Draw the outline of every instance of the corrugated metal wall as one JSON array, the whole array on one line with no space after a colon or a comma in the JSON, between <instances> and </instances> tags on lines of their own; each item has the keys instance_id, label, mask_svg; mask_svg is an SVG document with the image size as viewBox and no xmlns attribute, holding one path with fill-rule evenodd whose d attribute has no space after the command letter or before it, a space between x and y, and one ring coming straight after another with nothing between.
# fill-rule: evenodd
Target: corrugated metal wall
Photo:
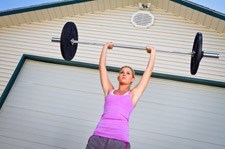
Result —
<instances>
[{"instance_id":1,"label":"corrugated metal wall","mask_svg":"<svg viewBox=\"0 0 225 149\"><path fill-rule=\"evenodd\" d=\"M28 8L23 8L0 13L0 27L8 27L14 25L18 25L26 23L30 23L45 20L51 20L57 18L83 14L88 13L92 13L98 11L103 11L109 9L121 8L121 7L138 5L139 2L145 3L150 3L156 7L164 10L168 12L173 14L195 22L206 27L214 30L220 33L225 33L225 21L223 15L215 11L205 7L203 8L198 5L188 1L164 0L83 0L83 2L79 1L64 1L53 3L44 4L40 6L32 6Z\"/></svg>"},{"instance_id":2,"label":"corrugated metal wall","mask_svg":"<svg viewBox=\"0 0 225 149\"><path fill-rule=\"evenodd\" d=\"M199 31L203 33L203 47L205 51L215 52L219 52L221 55L220 59L211 59L203 58L197 76L190 76L189 70L190 56L178 55L163 53L158 52L154 71L160 73L192 77L220 81L225 81L225 70L224 66L225 60L225 35L197 24L191 21L184 20L182 17L178 17L163 10L152 6L151 12L155 17L155 23L148 29L134 28L130 21L132 14L138 11L138 7L134 6L128 6L121 8L116 8L112 10L90 13L68 17L63 17L60 19L54 19L50 21L44 21L27 24L23 24L18 26L12 26L0 29L0 95L1 95L18 62L18 61L23 53L56 58L61 58L59 43L51 43L51 37L56 36L60 36L61 30L66 21L74 21L77 25L79 32L79 40L98 41L104 41L102 42L112 41L116 43L132 44L137 45L153 45L156 49L171 50L175 50L187 52L191 51L195 34ZM116 48L109 52L108 65L121 67L120 66L129 64L136 69L144 70L144 69L148 59L148 55L145 51ZM76 57L72 60L93 63L97 64L101 48L102 47L80 45Z\"/></svg>"},{"instance_id":3,"label":"corrugated metal wall","mask_svg":"<svg viewBox=\"0 0 225 149\"><path fill-rule=\"evenodd\" d=\"M92 133L97 124L103 110L103 95L100 84L98 70L71 66L53 64L30 60L26 61L6 100L0 112L0 147L6 149L19 148L48 149L83 149L87 142L88 138ZM151 78L150 84L145 93L133 112L130 121L131 144L133 149L147 149L151 148L158 149L172 149L176 148L183 149L225 149L225 100L224 102L225 93L223 88L213 87L180 82L162 79ZM117 83L116 78L118 74L110 71L109 75L115 87ZM137 76L135 85L141 76Z\"/></svg>"}]
</instances>

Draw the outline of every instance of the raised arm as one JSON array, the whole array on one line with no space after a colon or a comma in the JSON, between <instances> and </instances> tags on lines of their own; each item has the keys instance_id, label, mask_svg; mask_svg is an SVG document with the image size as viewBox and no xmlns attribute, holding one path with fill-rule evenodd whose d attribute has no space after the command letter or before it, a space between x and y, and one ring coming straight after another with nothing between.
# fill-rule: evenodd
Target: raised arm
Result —
<instances>
[{"instance_id":1,"label":"raised arm","mask_svg":"<svg viewBox=\"0 0 225 149\"><path fill-rule=\"evenodd\" d=\"M103 46L99 62L99 66L100 78L102 87L105 97L106 97L109 91L110 90L114 89L114 88L108 77L108 73L106 67L106 59L107 51L108 49L112 49L113 48L113 44L111 43L107 43Z\"/></svg>"},{"instance_id":2,"label":"raised arm","mask_svg":"<svg viewBox=\"0 0 225 149\"><path fill-rule=\"evenodd\" d=\"M151 54L150 55L149 59L148 64L144 73L141 79L137 85L131 90L132 101L135 106L142 95L146 88L148 84L154 67L155 57L155 50L151 47L146 47L147 52Z\"/></svg>"}]
</instances>

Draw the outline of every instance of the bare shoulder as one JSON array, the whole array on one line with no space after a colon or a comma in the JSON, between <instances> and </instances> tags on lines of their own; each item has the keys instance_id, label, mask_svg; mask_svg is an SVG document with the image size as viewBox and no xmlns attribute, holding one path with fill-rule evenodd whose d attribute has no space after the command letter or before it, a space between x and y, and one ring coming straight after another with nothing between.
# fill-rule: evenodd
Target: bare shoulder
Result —
<instances>
[{"instance_id":1,"label":"bare shoulder","mask_svg":"<svg viewBox=\"0 0 225 149\"><path fill-rule=\"evenodd\" d=\"M135 88L130 91L131 97L132 102L135 107L136 105L139 100L141 96L141 95Z\"/></svg>"},{"instance_id":2,"label":"bare shoulder","mask_svg":"<svg viewBox=\"0 0 225 149\"><path fill-rule=\"evenodd\" d=\"M109 94L110 93L115 89L113 88L111 88L104 93L105 98L106 100L106 98Z\"/></svg>"}]
</instances>

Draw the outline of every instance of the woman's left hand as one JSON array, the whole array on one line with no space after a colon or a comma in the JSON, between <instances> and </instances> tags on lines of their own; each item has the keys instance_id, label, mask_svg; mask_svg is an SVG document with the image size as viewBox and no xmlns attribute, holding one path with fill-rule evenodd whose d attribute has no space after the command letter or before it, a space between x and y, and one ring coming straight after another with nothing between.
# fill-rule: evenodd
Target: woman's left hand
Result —
<instances>
[{"instance_id":1,"label":"woman's left hand","mask_svg":"<svg viewBox=\"0 0 225 149\"><path fill-rule=\"evenodd\" d=\"M155 50L153 47L147 46L146 49L147 53L151 53L156 51Z\"/></svg>"}]
</instances>

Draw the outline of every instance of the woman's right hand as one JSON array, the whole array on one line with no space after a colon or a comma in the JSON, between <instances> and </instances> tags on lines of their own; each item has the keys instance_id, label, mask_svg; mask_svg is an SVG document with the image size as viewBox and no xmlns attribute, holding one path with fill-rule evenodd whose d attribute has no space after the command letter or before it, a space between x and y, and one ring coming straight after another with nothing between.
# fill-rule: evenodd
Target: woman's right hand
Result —
<instances>
[{"instance_id":1,"label":"woman's right hand","mask_svg":"<svg viewBox=\"0 0 225 149\"><path fill-rule=\"evenodd\" d=\"M108 49L113 49L113 43L111 42L107 42L109 43L104 44L104 47Z\"/></svg>"},{"instance_id":2,"label":"woman's right hand","mask_svg":"<svg viewBox=\"0 0 225 149\"><path fill-rule=\"evenodd\" d=\"M99 61L99 65L100 77L102 87L105 97L107 96L109 91L115 88L113 86L109 79L108 74L106 67L106 59L107 51L108 49L112 49L113 47L113 43L111 42L104 44L104 46L103 46Z\"/></svg>"}]
</instances>

